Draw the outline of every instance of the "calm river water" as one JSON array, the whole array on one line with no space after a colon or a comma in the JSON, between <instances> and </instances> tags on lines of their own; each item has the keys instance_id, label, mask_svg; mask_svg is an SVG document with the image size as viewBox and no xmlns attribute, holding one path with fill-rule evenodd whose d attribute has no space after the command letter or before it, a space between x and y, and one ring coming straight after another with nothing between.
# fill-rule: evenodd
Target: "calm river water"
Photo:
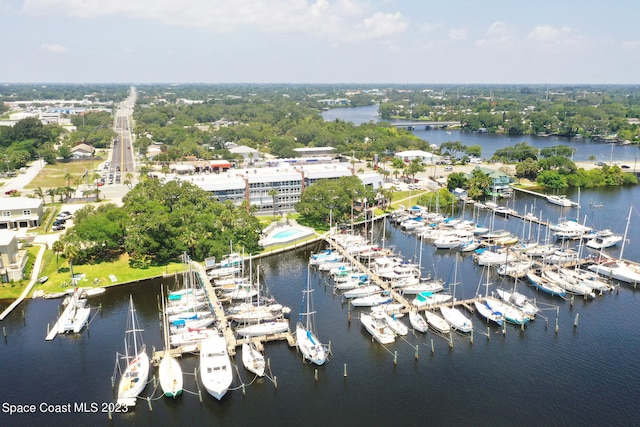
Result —
<instances>
[{"instance_id":1,"label":"calm river water","mask_svg":"<svg viewBox=\"0 0 640 427\"><path fill-rule=\"evenodd\" d=\"M285 342L267 344L265 352L278 385L267 379L254 381L236 356L237 371L234 388L247 383L246 394L233 389L220 403L204 393L202 402L188 391L176 400L162 399L149 383L143 394L151 397L152 409L143 400L128 414L115 414L110 422L107 413L46 413L44 404L96 403L100 405L115 401L111 383L116 351L122 352L128 297L132 295L142 323L147 347L162 347L157 301L161 286L176 287L174 278L120 286L91 301L103 308L83 334L63 336L45 343L47 323L55 321L60 300L27 300L1 324L8 336L0 344L0 425L114 425L326 426L454 425L527 426L552 425L635 425L640 414L640 397L636 377L640 370L638 320L640 293L627 285L587 302L577 298L574 304L542 294L520 282L518 290L536 298L544 308L544 316L529 324L524 331L509 325L504 336L501 329L487 326L477 315L471 315L475 329L473 344L468 337L454 335L452 349L444 338L431 334L412 333L386 348L372 341L360 324L355 309L349 322L348 306L327 286L324 274L311 270L318 335L323 342L331 341L333 355L326 365L318 368L318 380L314 380L314 367L302 362L300 355ZM533 206L546 219L554 221L561 216L578 216L594 226L623 232L630 206L640 200L640 187L582 190L582 210L564 211L537 198L518 194L506 203L520 211ZM259 260L261 280L279 302L292 308L290 324L293 329L306 280L308 255L320 247L315 246ZM453 283L455 252L436 250L426 243L422 248L416 238L379 221L372 230L374 240L383 238L406 258L421 259L424 272ZM469 256L458 261L456 297L472 297L485 278ZM624 257L640 261L640 217L634 208ZM193 374L199 358L187 355L181 360L187 390L196 391ZM499 226L526 235L539 231L526 229L520 221L497 219ZM36 413L9 415L4 409L9 404L36 405ZM490 279L495 285L514 286L493 274ZM439 131L428 131L429 135L447 135ZM580 324L573 326L577 314ZM617 256L620 247L610 252Z\"/></svg>"}]
</instances>

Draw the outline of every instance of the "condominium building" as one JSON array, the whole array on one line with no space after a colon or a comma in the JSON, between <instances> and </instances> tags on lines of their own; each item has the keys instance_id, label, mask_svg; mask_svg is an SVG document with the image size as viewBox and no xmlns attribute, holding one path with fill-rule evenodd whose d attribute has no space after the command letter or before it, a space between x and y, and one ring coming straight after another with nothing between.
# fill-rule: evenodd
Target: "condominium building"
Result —
<instances>
[{"instance_id":1,"label":"condominium building","mask_svg":"<svg viewBox=\"0 0 640 427\"><path fill-rule=\"evenodd\" d=\"M312 164L291 166L287 164L272 167L241 169L234 169L218 174L200 174L176 177L178 179L191 182L204 190L209 192L221 202L232 201L235 205L239 205L244 201L248 201L250 205L256 207L258 213L271 213L275 209L279 212L291 212L306 188L321 179L335 179L340 177L356 175L363 183L373 189L381 188L383 177L376 173L355 174L351 165L340 163L328 163L326 164ZM271 190L276 190L277 194L273 195Z\"/></svg>"}]
</instances>

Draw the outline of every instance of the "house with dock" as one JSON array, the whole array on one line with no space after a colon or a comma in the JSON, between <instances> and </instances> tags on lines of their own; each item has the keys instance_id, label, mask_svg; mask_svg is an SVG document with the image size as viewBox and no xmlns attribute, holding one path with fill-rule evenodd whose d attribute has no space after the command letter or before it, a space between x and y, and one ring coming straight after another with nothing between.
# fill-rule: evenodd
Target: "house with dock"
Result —
<instances>
[{"instance_id":1,"label":"house with dock","mask_svg":"<svg viewBox=\"0 0 640 427\"><path fill-rule=\"evenodd\" d=\"M491 179L490 191L492 195L507 197L512 194L511 184L516 181L514 177L504 172L494 169L476 166L474 170L467 175L471 177L476 170L480 171Z\"/></svg>"}]
</instances>

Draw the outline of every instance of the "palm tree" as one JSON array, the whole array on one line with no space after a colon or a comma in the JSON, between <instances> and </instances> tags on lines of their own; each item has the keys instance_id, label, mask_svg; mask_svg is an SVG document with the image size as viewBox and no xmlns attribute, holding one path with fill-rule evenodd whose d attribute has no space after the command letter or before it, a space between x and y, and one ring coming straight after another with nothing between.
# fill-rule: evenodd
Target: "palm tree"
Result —
<instances>
[{"instance_id":1,"label":"palm tree","mask_svg":"<svg viewBox=\"0 0 640 427\"><path fill-rule=\"evenodd\" d=\"M52 247L53 252L56 254L56 271L59 271L58 261L59 259L59 255L64 252L65 247L62 241L58 240L57 240L53 242Z\"/></svg>"},{"instance_id":2,"label":"palm tree","mask_svg":"<svg viewBox=\"0 0 640 427\"><path fill-rule=\"evenodd\" d=\"M67 182L67 187L70 187L71 180L73 179L73 175L72 175L68 172L66 172L64 176L64 178Z\"/></svg>"},{"instance_id":3,"label":"palm tree","mask_svg":"<svg viewBox=\"0 0 640 427\"><path fill-rule=\"evenodd\" d=\"M277 197L279 194L278 190L277 190L274 188L273 188L268 191L268 195L272 197L273 201L273 214L275 220L276 214L276 203Z\"/></svg>"},{"instance_id":4,"label":"palm tree","mask_svg":"<svg viewBox=\"0 0 640 427\"><path fill-rule=\"evenodd\" d=\"M56 188L50 188L46 190L46 194L50 196L51 198L51 203L53 204L55 201L55 197L57 193L56 190Z\"/></svg>"},{"instance_id":5,"label":"palm tree","mask_svg":"<svg viewBox=\"0 0 640 427\"><path fill-rule=\"evenodd\" d=\"M73 281L74 276L73 269L73 260L77 258L79 253L79 249L77 245L72 243L67 243L64 247L64 253L68 260L70 269L71 277Z\"/></svg>"},{"instance_id":6,"label":"palm tree","mask_svg":"<svg viewBox=\"0 0 640 427\"><path fill-rule=\"evenodd\" d=\"M35 195L43 200L43 204L45 201L45 193L41 187L37 187L34 191L34 193Z\"/></svg>"}]
</instances>

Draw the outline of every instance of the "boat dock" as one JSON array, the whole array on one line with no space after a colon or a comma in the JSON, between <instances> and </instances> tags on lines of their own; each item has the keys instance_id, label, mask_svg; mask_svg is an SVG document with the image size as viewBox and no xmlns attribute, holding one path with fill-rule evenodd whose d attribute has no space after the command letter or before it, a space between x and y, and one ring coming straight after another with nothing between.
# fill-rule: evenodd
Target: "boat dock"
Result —
<instances>
[{"instance_id":1,"label":"boat dock","mask_svg":"<svg viewBox=\"0 0 640 427\"><path fill-rule=\"evenodd\" d=\"M340 245L334 239L327 235L325 239L331 244L333 248L337 250L364 274L368 275L370 280L389 293L395 303L401 304L404 308L399 311L405 314L409 312L412 308L418 311L434 310L442 306L462 306L472 313L475 311L473 304L476 298L449 301L442 303L432 304L418 308L413 306L410 301L405 298L401 293L391 288L390 282L384 280L374 273Z\"/></svg>"},{"instance_id":2,"label":"boat dock","mask_svg":"<svg viewBox=\"0 0 640 427\"><path fill-rule=\"evenodd\" d=\"M262 336L255 337L237 338L226 315L222 306L222 302L218 297L207 275L204 267L199 263L192 261L191 265L200 284L205 293L210 309L214 314L216 318L217 327L222 333L225 338L229 355L234 357L237 347L245 343L252 341L258 344L258 348L262 349L265 342L286 340L291 348L296 345L294 336L290 331ZM199 345L182 346L174 348L170 350L172 356L176 357L180 357L185 353L197 353L201 349ZM157 365L164 355L164 350L153 351L152 358L152 362Z\"/></svg>"}]
</instances>

